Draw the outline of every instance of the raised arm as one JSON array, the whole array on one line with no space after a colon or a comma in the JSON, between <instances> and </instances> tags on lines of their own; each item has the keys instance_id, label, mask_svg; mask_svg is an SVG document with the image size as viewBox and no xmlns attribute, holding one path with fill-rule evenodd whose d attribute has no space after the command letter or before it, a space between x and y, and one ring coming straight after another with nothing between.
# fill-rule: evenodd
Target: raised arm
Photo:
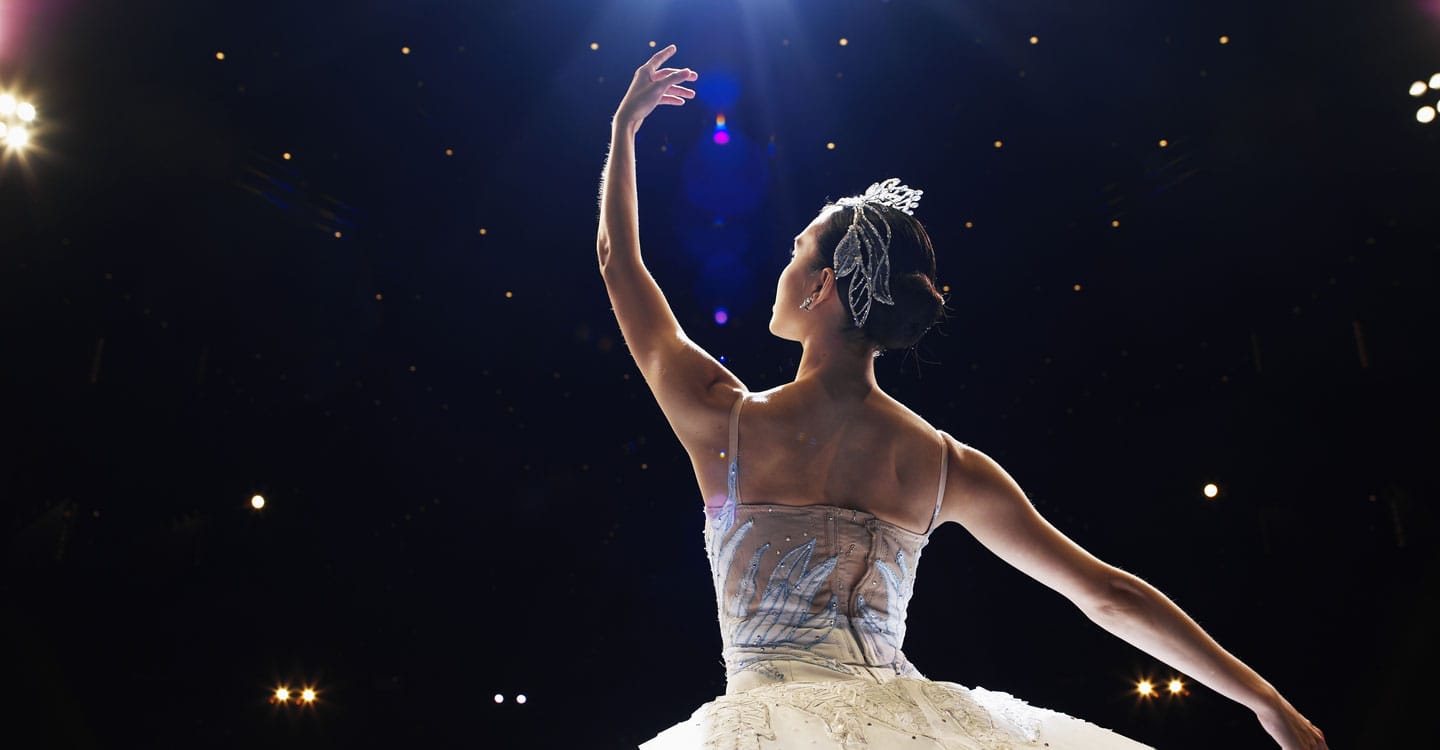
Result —
<instances>
[{"instance_id":1,"label":"raised arm","mask_svg":"<svg viewBox=\"0 0 1440 750\"><path fill-rule=\"evenodd\" d=\"M723 420L738 391L745 387L731 372L688 338L682 329L661 290L643 262L640 251L634 141L642 122L659 104L682 105L695 92L678 84L698 77L691 69L659 68L675 51L673 44L661 50L635 72L635 76L612 121L612 144L602 177L597 252L601 274L627 346L675 432L687 448L711 438L718 424L723 435Z\"/></svg>"},{"instance_id":2,"label":"raised arm","mask_svg":"<svg viewBox=\"0 0 1440 750\"><path fill-rule=\"evenodd\" d=\"M1141 579L1095 558L1041 517L1009 474L987 455L948 436L953 479L947 483L944 501L945 519L959 522L982 544L1006 562L1069 599L1100 627L1253 711L1268 733L1286 750L1324 750L1323 734L1292 707L1267 681L1219 645L1165 595Z\"/></svg>"}]
</instances>

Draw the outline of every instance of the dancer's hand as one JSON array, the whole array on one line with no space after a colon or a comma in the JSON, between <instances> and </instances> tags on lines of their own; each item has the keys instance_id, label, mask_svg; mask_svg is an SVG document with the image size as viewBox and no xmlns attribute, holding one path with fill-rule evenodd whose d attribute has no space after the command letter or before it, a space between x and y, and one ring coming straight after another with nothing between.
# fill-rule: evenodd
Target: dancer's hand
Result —
<instances>
[{"instance_id":1,"label":"dancer's hand","mask_svg":"<svg viewBox=\"0 0 1440 750\"><path fill-rule=\"evenodd\" d=\"M1322 732L1297 711L1287 700L1277 694L1272 704L1256 712L1257 718L1265 729L1279 744L1282 750L1329 750Z\"/></svg>"},{"instance_id":2,"label":"dancer's hand","mask_svg":"<svg viewBox=\"0 0 1440 750\"><path fill-rule=\"evenodd\" d=\"M695 92L679 83L697 79L699 74L690 69L662 68L658 67L675 53L676 47L672 44L654 54L649 60L637 69L630 87L616 111L615 125L629 124L637 128L658 104L683 105L686 99L695 97Z\"/></svg>"}]
</instances>

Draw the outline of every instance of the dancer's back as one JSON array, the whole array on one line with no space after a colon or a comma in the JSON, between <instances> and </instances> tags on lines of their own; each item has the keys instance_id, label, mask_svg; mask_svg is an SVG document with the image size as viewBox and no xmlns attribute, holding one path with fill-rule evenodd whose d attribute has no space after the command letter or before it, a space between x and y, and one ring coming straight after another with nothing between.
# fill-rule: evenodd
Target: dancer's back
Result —
<instances>
[{"instance_id":1,"label":"dancer's back","mask_svg":"<svg viewBox=\"0 0 1440 750\"><path fill-rule=\"evenodd\" d=\"M822 504L860 510L914 533L926 533L933 515L944 446L935 428L896 399L875 388L862 397L851 394L833 398L819 384L793 383L749 395L739 419L745 459L737 493L741 501L800 506ZM727 440L730 405L741 394L737 388L718 388L705 428L682 440L692 460L701 492L709 507L717 507L727 495Z\"/></svg>"}]
</instances>

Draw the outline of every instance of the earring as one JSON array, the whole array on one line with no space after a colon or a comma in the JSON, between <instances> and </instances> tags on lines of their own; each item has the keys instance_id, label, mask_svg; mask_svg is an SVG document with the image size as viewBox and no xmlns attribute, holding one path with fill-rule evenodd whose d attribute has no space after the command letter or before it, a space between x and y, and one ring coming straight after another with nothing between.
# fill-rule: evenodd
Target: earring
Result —
<instances>
[{"instance_id":1,"label":"earring","mask_svg":"<svg viewBox=\"0 0 1440 750\"><path fill-rule=\"evenodd\" d=\"M801 303L800 308L808 311L813 303L813 295L810 295L805 301Z\"/></svg>"}]
</instances>

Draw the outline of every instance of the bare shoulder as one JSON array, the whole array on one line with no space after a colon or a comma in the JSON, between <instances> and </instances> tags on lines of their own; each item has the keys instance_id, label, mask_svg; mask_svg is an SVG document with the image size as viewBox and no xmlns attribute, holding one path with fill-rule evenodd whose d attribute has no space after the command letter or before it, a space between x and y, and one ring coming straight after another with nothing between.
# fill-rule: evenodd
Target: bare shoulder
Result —
<instances>
[{"instance_id":1,"label":"bare shoulder","mask_svg":"<svg viewBox=\"0 0 1440 750\"><path fill-rule=\"evenodd\" d=\"M948 473L941 514L941 522L953 521L961 525L985 547L1009 564L1085 609L1103 605L1113 592L1111 584L1120 574L1114 567L1100 560L1074 542L1040 515L1014 478L997 462L985 453L946 434Z\"/></svg>"}]
</instances>

